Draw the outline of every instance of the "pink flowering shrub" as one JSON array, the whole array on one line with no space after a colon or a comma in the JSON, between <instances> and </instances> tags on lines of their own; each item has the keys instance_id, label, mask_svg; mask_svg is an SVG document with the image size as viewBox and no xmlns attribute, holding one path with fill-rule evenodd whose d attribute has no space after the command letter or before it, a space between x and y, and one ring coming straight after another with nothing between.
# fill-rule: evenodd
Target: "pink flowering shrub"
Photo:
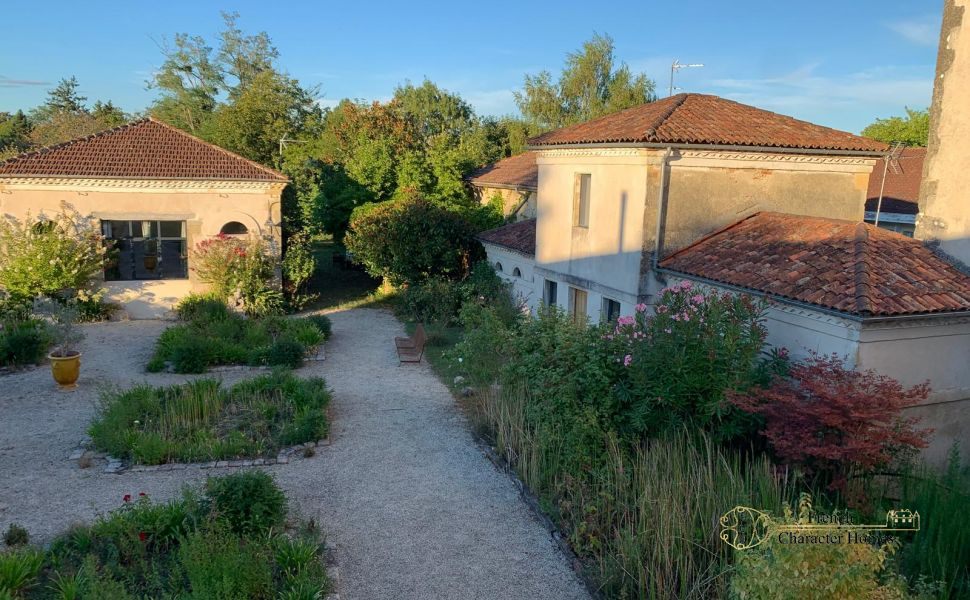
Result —
<instances>
[{"instance_id":1,"label":"pink flowering shrub","mask_svg":"<svg viewBox=\"0 0 970 600\"><path fill-rule=\"evenodd\" d=\"M650 434L687 421L708 429L717 437L730 438L747 429L750 421L725 399L726 392L746 389L753 381L766 334L763 324L763 306L748 296L699 290L686 281L664 289L655 306L655 315L649 315L646 305L638 304L634 315L621 317L613 329L604 336L609 343L618 377L615 391L616 413L622 416L621 428L639 434Z\"/></svg>"}]
</instances>

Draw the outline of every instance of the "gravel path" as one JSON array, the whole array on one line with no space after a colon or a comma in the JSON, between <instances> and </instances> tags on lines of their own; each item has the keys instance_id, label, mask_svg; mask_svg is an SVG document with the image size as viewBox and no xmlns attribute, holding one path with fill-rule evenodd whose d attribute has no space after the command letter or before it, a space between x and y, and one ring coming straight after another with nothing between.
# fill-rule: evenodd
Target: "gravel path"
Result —
<instances>
[{"instance_id":1,"label":"gravel path","mask_svg":"<svg viewBox=\"0 0 970 600\"><path fill-rule=\"evenodd\" d=\"M586 592L544 530L518 496L515 485L481 454L450 394L425 364L398 367L392 337L404 334L401 324L385 310L356 309L332 314L335 332L327 348L327 360L298 370L301 376L322 375L334 391L332 443L312 458L268 468L285 488L297 513L318 519L337 549L341 599L409 598L588 598ZM82 375L78 391L64 394L55 390L46 367L0 377L0 529L15 521L26 526L36 542L48 541L75 521L86 521L119 505L123 494L143 491L158 499L172 497L184 483L201 481L210 471L194 469L172 472L105 474L97 467L82 469L66 458L81 439L95 409L99 387L146 381L156 385L187 380L193 377L143 372L155 338L168 325L154 320L86 325ZM251 376L251 372L220 373L227 383Z\"/></svg>"}]
</instances>

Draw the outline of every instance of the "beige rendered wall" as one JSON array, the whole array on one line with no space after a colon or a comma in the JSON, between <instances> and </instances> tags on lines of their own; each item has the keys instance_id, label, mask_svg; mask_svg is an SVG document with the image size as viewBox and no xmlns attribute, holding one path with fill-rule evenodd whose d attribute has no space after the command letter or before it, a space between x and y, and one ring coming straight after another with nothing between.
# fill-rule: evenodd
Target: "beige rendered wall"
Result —
<instances>
[{"instance_id":1,"label":"beige rendered wall","mask_svg":"<svg viewBox=\"0 0 970 600\"><path fill-rule=\"evenodd\" d=\"M41 212L52 214L61 211L61 202L66 202L83 215L90 215L97 219L136 220L149 219L186 221L187 244L190 249L201 240L218 234L224 224L231 221L242 222L252 234L267 235L266 221L272 216L273 223L280 224L280 196L283 185L276 183L170 181L72 180L0 180L0 213L22 218L29 213L36 215ZM121 303L131 318L158 318L166 316L173 304L189 292L203 287L193 276L190 257L190 280L146 280L105 282L111 300ZM275 227L275 251L279 253L279 227Z\"/></svg>"},{"instance_id":2,"label":"beige rendered wall","mask_svg":"<svg viewBox=\"0 0 970 600\"><path fill-rule=\"evenodd\" d=\"M915 238L938 242L943 251L966 264L970 264L970 153L966 144L970 136L970 26L967 13L968 0L946 0L945 4L930 117L931 127L919 199L920 214L917 220Z\"/></svg>"},{"instance_id":3,"label":"beige rendered wall","mask_svg":"<svg viewBox=\"0 0 970 600\"><path fill-rule=\"evenodd\" d=\"M649 273L649 259L655 247L663 150L628 148L546 149L538 152L539 188L537 203L537 249L536 262L539 275L546 271L562 274L575 284L593 289L599 285L606 296L625 302L645 301L661 287ZM664 255L683 247L712 232L759 211L773 211L862 221L869 176L875 162L874 158L709 150L674 150L670 162ZM572 227L573 186L575 173L591 174L590 222L588 229Z\"/></svg>"}]
</instances>

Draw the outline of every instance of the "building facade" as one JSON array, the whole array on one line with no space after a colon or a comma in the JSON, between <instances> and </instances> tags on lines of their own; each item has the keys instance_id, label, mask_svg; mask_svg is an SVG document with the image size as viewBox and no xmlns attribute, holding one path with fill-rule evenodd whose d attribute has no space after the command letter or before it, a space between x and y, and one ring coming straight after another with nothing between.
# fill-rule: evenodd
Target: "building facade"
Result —
<instances>
[{"instance_id":1,"label":"building facade","mask_svg":"<svg viewBox=\"0 0 970 600\"><path fill-rule=\"evenodd\" d=\"M98 221L105 237L112 242L114 258L105 266L103 287L108 290L108 300L119 303L131 318L157 318L167 315L174 304L190 292L205 289L191 267L191 249L202 240L221 234L240 236L255 235L266 239L271 253L281 253L281 196L287 177L150 118L77 140L15 157L0 164L0 214L22 219L30 215L59 213L63 204Z\"/></svg>"}]
</instances>

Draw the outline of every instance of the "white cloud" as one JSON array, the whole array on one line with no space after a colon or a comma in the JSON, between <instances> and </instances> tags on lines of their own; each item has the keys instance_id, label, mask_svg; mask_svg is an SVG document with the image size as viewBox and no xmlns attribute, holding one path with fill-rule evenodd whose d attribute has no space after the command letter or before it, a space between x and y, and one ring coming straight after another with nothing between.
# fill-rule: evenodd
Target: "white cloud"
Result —
<instances>
[{"instance_id":1,"label":"white cloud","mask_svg":"<svg viewBox=\"0 0 970 600\"><path fill-rule=\"evenodd\" d=\"M48 85L49 82L40 80L18 79L13 79L0 75L0 87L8 88L37 86Z\"/></svg>"},{"instance_id":2,"label":"white cloud","mask_svg":"<svg viewBox=\"0 0 970 600\"><path fill-rule=\"evenodd\" d=\"M936 15L927 15L927 16L885 23L887 27L901 36L905 39L915 44L927 46L936 46L939 38L940 24L940 18Z\"/></svg>"}]
</instances>

